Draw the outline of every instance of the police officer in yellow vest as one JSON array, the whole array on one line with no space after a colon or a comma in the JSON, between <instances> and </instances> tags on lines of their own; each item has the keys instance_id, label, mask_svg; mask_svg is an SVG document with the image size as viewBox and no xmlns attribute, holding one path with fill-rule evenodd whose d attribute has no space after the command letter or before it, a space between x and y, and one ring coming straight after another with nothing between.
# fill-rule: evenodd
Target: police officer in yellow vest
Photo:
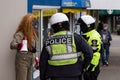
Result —
<instances>
[{"instance_id":1,"label":"police officer in yellow vest","mask_svg":"<svg viewBox=\"0 0 120 80\"><path fill-rule=\"evenodd\" d=\"M45 41L40 57L40 79L43 80L47 80L45 79L50 78L52 80L81 80L82 66L84 64L86 68L89 65L93 55L93 53L92 49L87 43L82 36L81 36L77 34L71 33L69 30L69 22L68 18L65 14L61 13L55 13L50 19L50 23L52 28L54 32L55 33ZM81 58L81 52L83 52L85 57L84 62Z\"/></svg>"},{"instance_id":2,"label":"police officer in yellow vest","mask_svg":"<svg viewBox=\"0 0 120 80\"><path fill-rule=\"evenodd\" d=\"M78 19L77 24L79 24L82 32L83 33L82 36L86 39L88 43L92 48L94 53L93 52L93 57L91 61L91 62L87 68L85 68L84 79L85 80L97 80L98 75L100 71L99 67L100 55L101 45L102 43L100 34L95 30L95 20L92 16L88 15L84 15L82 16Z\"/></svg>"}]
</instances>

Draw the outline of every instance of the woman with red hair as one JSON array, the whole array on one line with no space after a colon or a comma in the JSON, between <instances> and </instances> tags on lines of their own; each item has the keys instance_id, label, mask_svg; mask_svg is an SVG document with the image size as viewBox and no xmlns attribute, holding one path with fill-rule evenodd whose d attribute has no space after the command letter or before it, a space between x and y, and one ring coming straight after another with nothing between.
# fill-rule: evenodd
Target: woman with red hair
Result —
<instances>
[{"instance_id":1,"label":"woman with red hair","mask_svg":"<svg viewBox=\"0 0 120 80\"><path fill-rule=\"evenodd\" d=\"M12 49L16 49L17 51L15 61L16 78L16 80L32 80L32 66L36 56L37 52L36 48L36 44L38 40L38 36L36 31L35 28L37 25L37 20L35 15L31 14L26 14L22 19L13 37L13 39L10 45L11 50ZM26 42L23 42L23 39L27 39ZM36 65L40 64L37 61ZM24 51L24 52L22 51L23 49ZM27 44L24 44L25 43Z\"/></svg>"}]
</instances>

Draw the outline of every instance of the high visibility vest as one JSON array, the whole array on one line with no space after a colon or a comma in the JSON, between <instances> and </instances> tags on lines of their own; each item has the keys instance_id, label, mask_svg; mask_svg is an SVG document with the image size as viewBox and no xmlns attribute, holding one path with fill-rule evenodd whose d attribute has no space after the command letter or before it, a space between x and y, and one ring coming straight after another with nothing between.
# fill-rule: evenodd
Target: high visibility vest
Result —
<instances>
[{"instance_id":1,"label":"high visibility vest","mask_svg":"<svg viewBox=\"0 0 120 80\"><path fill-rule=\"evenodd\" d=\"M84 35L89 39L87 40L88 44L92 47L92 49L96 51L96 52L93 53L93 57L91 61L91 64L95 65L92 70L93 71L94 71L96 67L99 63L100 57L100 52L99 52L101 48L101 45L102 43L100 34L95 30L91 30L93 31L90 31L82 35ZM87 70L89 67L88 65Z\"/></svg>"},{"instance_id":2,"label":"high visibility vest","mask_svg":"<svg viewBox=\"0 0 120 80\"><path fill-rule=\"evenodd\" d=\"M74 35L73 37L71 32L63 31L59 31L61 32L58 32L50 37L50 38L46 40L46 48L50 56L50 60L49 58L48 63L50 65L56 66L60 66L74 64L77 62L78 58L79 57L81 53L77 53L76 50L76 46L74 40Z\"/></svg>"}]
</instances>

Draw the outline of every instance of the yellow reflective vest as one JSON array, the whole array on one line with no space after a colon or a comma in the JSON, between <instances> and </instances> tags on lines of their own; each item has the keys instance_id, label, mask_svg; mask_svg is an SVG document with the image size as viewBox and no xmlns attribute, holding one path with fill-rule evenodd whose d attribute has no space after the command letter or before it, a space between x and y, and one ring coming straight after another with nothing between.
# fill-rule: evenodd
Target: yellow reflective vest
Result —
<instances>
[{"instance_id":1,"label":"yellow reflective vest","mask_svg":"<svg viewBox=\"0 0 120 80\"><path fill-rule=\"evenodd\" d=\"M46 41L46 46L47 44L46 48L50 56L50 60L49 58L48 63L50 65L56 66L60 66L74 64L77 62L78 58L78 57L80 54L81 53L76 53L76 46L74 41L74 37L71 32L65 31L61 31L59 32L58 32L53 35L48 39Z\"/></svg>"},{"instance_id":2,"label":"yellow reflective vest","mask_svg":"<svg viewBox=\"0 0 120 80\"><path fill-rule=\"evenodd\" d=\"M87 43L92 47L94 54L93 52L93 57L91 61L91 64L95 65L92 70L93 71L94 71L96 67L99 63L100 57L100 52L99 52L101 48L101 45L102 43L100 34L95 30L92 30L88 32L84 34L82 34L88 38ZM89 67L88 65L87 70Z\"/></svg>"}]
</instances>

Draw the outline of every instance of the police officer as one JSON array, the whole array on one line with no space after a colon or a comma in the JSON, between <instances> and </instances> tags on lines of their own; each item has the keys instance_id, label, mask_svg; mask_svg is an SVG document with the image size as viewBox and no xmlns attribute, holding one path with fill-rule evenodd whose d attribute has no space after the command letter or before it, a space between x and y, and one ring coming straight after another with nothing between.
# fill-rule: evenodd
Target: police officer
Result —
<instances>
[{"instance_id":1,"label":"police officer","mask_svg":"<svg viewBox=\"0 0 120 80\"><path fill-rule=\"evenodd\" d=\"M99 34L95 29L95 20L92 16L88 15L84 15L82 16L78 19L77 24L79 24L82 32L83 32L82 36L86 39L88 43L92 48L94 53L93 52L93 57L90 64L89 65L85 70L84 75L84 80L97 80L98 75L100 71L99 66L100 57L101 43L102 45L101 36Z\"/></svg>"},{"instance_id":2,"label":"police officer","mask_svg":"<svg viewBox=\"0 0 120 80\"><path fill-rule=\"evenodd\" d=\"M65 14L61 13L55 13L50 19L50 23L52 28L54 32L54 34L45 41L40 57L40 78L41 80L45 80L49 78L52 80L81 80L82 66L84 63L84 67L87 67L91 61L93 52L92 49L87 43L84 39L84 38L79 35L72 33L69 30L69 22L68 18ZM81 56L81 52L83 52L85 57L84 61L82 61Z\"/></svg>"}]
</instances>

